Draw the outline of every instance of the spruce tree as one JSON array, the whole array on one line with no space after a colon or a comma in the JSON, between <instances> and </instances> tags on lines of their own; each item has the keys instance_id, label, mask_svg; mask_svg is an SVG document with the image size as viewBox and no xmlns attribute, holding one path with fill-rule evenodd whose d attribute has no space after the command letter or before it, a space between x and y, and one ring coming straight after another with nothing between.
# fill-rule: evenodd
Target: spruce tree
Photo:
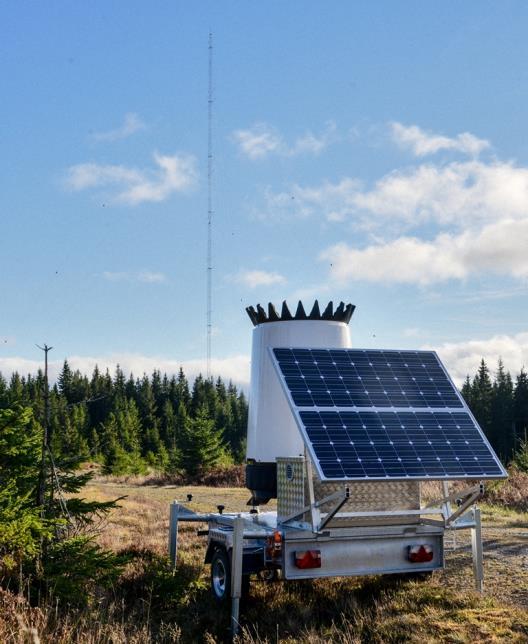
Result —
<instances>
[{"instance_id":1,"label":"spruce tree","mask_svg":"<svg viewBox=\"0 0 528 644\"><path fill-rule=\"evenodd\" d=\"M477 420L496 451L498 449L496 437L493 435L491 415L491 409L493 394L493 387L488 368L484 360L482 359L477 373L472 384L472 410Z\"/></svg>"},{"instance_id":2,"label":"spruce tree","mask_svg":"<svg viewBox=\"0 0 528 644\"><path fill-rule=\"evenodd\" d=\"M191 396L187 379L181 367L180 366L177 379L172 378L169 387L169 393L174 409L178 410L180 403L183 403L186 410L189 410L191 401Z\"/></svg>"},{"instance_id":3,"label":"spruce tree","mask_svg":"<svg viewBox=\"0 0 528 644\"><path fill-rule=\"evenodd\" d=\"M102 438L104 457L103 473L115 475L142 474L146 472L146 468L140 454L138 438L134 436L134 428L128 425L129 420L126 413L122 411L118 414L111 412L106 423L103 427ZM124 445L124 444L128 447L128 452ZM134 404L132 400L130 404ZM132 422L134 425L135 419Z\"/></svg>"},{"instance_id":4,"label":"spruce tree","mask_svg":"<svg viewBox=\"0 0 528 644\"><path fill-rule=\"evenodd\" d=\"M7 382L2 373L0 371L0 409L3 409L8 403L8 387Z\"/></svg>"},{"instance_id":5,"label":"spruce tree","mask_svg":"<svg viewBox=\"0 0 528 644\"><path fill-rule=\"evenodd\" d=\"M41 510L36 504L36 490L39 472L40 447L42 439L42 429L33 419L31 410L15 404L13 407L0 410L0 578L9 579L13 576L15 581L20 567L24 562L30 562L40 554L40 541L45 536L49 536L48 525L41 517Z\"/></svg>"},{"instance_id":6,"label":"spruce tree","mask_svg":"<svg viewBox=\"0 0 528 644\"><path fill-rule=\"evenodd\" d=\"M219 463L224 456L224 452L220 432L214 427L214 421L208 415L207 409L205 406L198 410L195 418L188 418L184 431L183 450L183 463L186 470L189 474L194 475L200 472L206 472Z\"/></svg>"},{"instance_id":7,"label":"spruce tree","mask_svg":"<svg viewBox=\"0 0 528 644\"><path fill-rule=\"evenodd\" d=\"M193 383L190 406L190 411L192 416L197 416L198 412L203 408L209 408L207 397L206 385L203 377L200 373L195 379Z\"/></svg>"},{"instance_id":8,"label":"spruce tree","mask_svg":"<svg viewBox=\"0 0 528 644\"><path fill-rule=\"evenodd\" d=\"M114 400L121 400L121 401L126 399L126 383L124 374L119 364L117 364L114 376L113 383L113 392L112 392Z\"/></svg>"},{"instance_id":9,"label":"spruce tree","mask_svg":"<svg viewBox=\"0 0 528 644\"><path fill-rule=\"evenodd\" d=\"M42 429L33 419L31 409L17 404L0 411L0 577L14 589L21 581L40 593L43 589L53 592L72 604L87 601L86 589L93 585L110 583L118 576L123 560L95 544L95 533L86 533L86 527L93 525L94 520L116 507L116 501L106 502L87 501L78 494L91 477L90 473L77 474L71 468L54 459L48 458L45 478L47 482L43 507L37 505L37 491L39 484Z\"/></svg>"},{"instance_id":10,"label":"spruce tree","mask_svg":"<svg viewBox=\"0 0 528 644\"><path fill-rule=\"evenodd\" d=\"M503 362L499 359L498 367L495 381L493 385L493 393L491 407L491 433L494 439L497 449L498 454L504 463L508 463L512 457L515 448L514 443L513 418L513 385L511 377L509 373L505 372Z\"/></svg>"},{"instance_id":11,"label":"spruce tree","mask_svg":"<svg viewBox=\"0 0 528 644\"><path fill-rule=\"evenodd\" d=\"M142 425L144 429L144 442L143 447L144 453L151 451L155 451L159 445L159 421L157 415L157 408L150 381L148 377L144 375L140 383L139 398L138 404Z\"/></svg>"},{"instance_id":12,"label":"spruce tree","mask_svg":"<svg viewBox=\"0 0 528 644\"><path fill-rule=\"evenodd\" d=\"M462 387L461 393L467 405L471 408L472 406L472 386L471 381L469 375L466 375L466 378Z\"/></svg>"},{"instance_id":13,"label":"spruce tree","mask_svg":"<svg viewBox=\"0 0 528 644\"><path fill-rule=\"evenodd\" d=\"M177 442L177 435L176 416L171 401L166 399L162 409L161 428L161 438L165 445L171 449L175 449Z\"/></svg>"},{"instance_id":14,"label":"spruce tree","mask_svg":"<svg viewBox=\"0 0 528 644\"><path fill-rule=\"evenodd\" d=\"M528 443L528 373L523 368L516 380L514 395L514 415L516 450L521 443Z\"/></svg>"},{"instance_id":15,"label":"spruce tree","mask_svg":"<svg viewBox=\"0 0 528 644\"><path fill-rule=\"evenodd\" d=\"M61 395L63 395L68 403L73 402L71 398L71 387L73 378L71 369L67 360L65 360L61 371L58 377L57 382L58 388Z\"/></svg>"}]
</instances>

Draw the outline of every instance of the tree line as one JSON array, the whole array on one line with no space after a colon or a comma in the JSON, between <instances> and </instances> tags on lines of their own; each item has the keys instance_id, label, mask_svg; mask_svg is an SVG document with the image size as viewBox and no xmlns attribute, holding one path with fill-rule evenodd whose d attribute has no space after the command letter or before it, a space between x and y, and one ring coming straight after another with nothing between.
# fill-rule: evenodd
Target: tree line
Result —
<instances>
[{"instance_id":1,"label":"tree line","mask_svg":"<svg viewBox=\"0 0 528 644\"><path fill-rule=\"evenodd\" d=\"M528 424L528 375L525 370L521 369L514 382L510 373L505 370L503 363L500 359L494 377L490 372L486 362L482 359L477 372L472 379L468 375L463 386L461 392L492 446L504 464L508 464L527 444Z\"/></svg>"},{"instance_id":2,"label":"tree line","mask_svg":"<svg viewBox=\"0 0 528 644\"><path fill-rule=\"evenodd\" d=\"M139 378L126 377L119 365L112 376L108 371L102 373L96 365L90 377L75 370L65 361L49 396L49 432L52 453L58 458L72 457L100 462L105 474L143 474L150 468L167 473L182 471L192 474L216 465L239 463L244 457L247 420L247 401L244 393L231 383L226 384L220 377L216 381L198 376L191 385L181 368L177 376L168 376L157 371ZM0 373L0 410L16 403L31 407L37 423L45 425L45 381L43 371L35 375L21 376L15 372L8 381Z\"/></svg>"},{"instance_id":3,"label":"tree line","mask_svg":"<svg viewBox=\"0 0 528 644\"><path fill-rule=\"evenodd\" d=\"M50 417L49 422L52 452L59 458L72 457L99 462L107 474L142 474L150 468L167 473L182 471L192 474L216 466L243 462L244 458L248 405L243 391L219 378L215 381L199 375L191 386L182 369L176 376L168 376L157 371L139 378L128 376L118 367L113 375L95 368L90 377L72 369L65 360L57 381L50 390ZM500 360L494 375L483 359L473 379L467 376L461 392L495 450L506 465L527 441L528 426L528 375L524 369L513 379ZM8 381L0 375L0 409L18 403L32 407L36 421L44 425L44 375L40 370L36 375L23 377L15 372Z\"/></svg>"}]
</instances>

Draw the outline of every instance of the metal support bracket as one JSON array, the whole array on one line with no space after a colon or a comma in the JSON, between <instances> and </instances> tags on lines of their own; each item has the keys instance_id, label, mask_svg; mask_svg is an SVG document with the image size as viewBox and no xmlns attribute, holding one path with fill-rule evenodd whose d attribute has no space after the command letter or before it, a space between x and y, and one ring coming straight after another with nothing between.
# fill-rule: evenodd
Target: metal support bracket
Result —
<instances>
[{"instance_id":1,"label":"metal support bracket","mask_svg":"<svg viewBox=\"0 0 528 644\"><path fill-rule=\"evenodd\" d=\"M332 501L337 500L342 501L344 493L345 495L344 500L348 499L348 495L341 490L337 490L337 491L318 501L315 501L313 504L305 506L304 508L293 513L282 519L281 523L286 523L295 519L300 516L309 511L317 510L323 505ZM348 488L345 489L348 491Z\"/></svg>"},{"instance_id":2,"label":"metal support bracket","mask_svg":"<svg viewBox=\"0 0 528 644\"><path fill-rule=\"evenodd\" d=\"M233 638L237 635L239 628L239 617L241 593L242 589L243 555L244 527L245 522L243 517L238 516L234 521L233 532L233 546L231 556L231 595L232 599L231 610L231 631Z\"/></svg>"},{"instance_id":3,"label":"metal support bracket","mask_svg":"<svg viewBox=\"0 0 528 644\"><path fill-rule=\"evenodd\" d=\"M435 499L426 505L425 508L428 508L447 503L454 502L465 497L472 495L477 492L479 492L481 496L484 492L484 486L481 482L480 484L465 488L459 491L453 492L448 495L444 487L444 496L439 499ZM448 482L443 482L446 484Z\"/></svg>"},{"instance_id":4,"label":"metal support bracket","mask_svg":"<svg viewBox=\"0 0 528 644\"><path fill-rule=\"evenodd\" d=\"M471 541L472 545L473 567L476 588L481 594L483 591L483 579L484 575L483 566L483 550L481 524L481 512L479 508L475 507L472 511L474 522L474 527L471 528Z\"/></svg>"},{"instance_id":5,"label":"metal support bracket","mask_svg":"<svg viewBox=\"0 0 528 644\"><path fill-rule=\"evenodd\" d=\"M472 495L467 497L465 501L458 507L456 511L451 514L446 520L446 528L450 525L472 505L479 499L483 496L483 486L476 486L479 488Z\"/></svg>"},{"instance_id":6,"label":"metal support bracket","mask_svg":"<svg viewBox=\"0 0 528 644\"><path fill-rule=\"evenodd\" d=\"M309 508L311 516L312 530L315 534L317 531L317 527L320 522L320 513L316 504L313 480L313 475L312 462L310 457L305 450L305 459L307 479L310 505Z\"/></svg>"},{"instance_id":7,"label":"metal support bracket","mask_svg":"<svg viewBox=\"0 0 528 644\"><path fill-rule=\"evenodd\" d=\"M349 487L346 487L342 498L337 504L325 517L320 524L319 531L320 531L324 528L346 503L350 496L350 492Z\"/></svg>"}]
</instances>

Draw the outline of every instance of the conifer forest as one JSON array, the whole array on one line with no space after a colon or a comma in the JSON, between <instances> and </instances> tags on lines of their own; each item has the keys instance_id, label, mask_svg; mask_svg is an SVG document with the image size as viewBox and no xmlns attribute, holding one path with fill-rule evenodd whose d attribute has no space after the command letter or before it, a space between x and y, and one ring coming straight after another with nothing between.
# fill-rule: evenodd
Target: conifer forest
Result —
<instances>
[{"instance_id":1,"label":"conifer forest","mask_svg":"<svg viewBox=\"0 0 528 644\"><path fill-rule=\"evenodd\" d=\"M191 475L218 465L227 465L243 462L247 416L247 400L243 391L219 378L215 381L198 376L191 386L182 369L175 377L157 372L138 378L125 375L118 366L114 374L103 373L96 367L90 377L72 370L66 360L56 382L51 388L49 403L49 429L52 452L58 459L71 458L100 463L104 474L144 474L149 469L168 474L182 471ZM462 394L501 460L507 465L528 437L528 374L523 370L514 377L506 371L501 360L493 373L483 359L477 372L472 378L468 375L462 389ZM0 375L0 409L17 402L32 407L35 419L42 424L45 412L43 372L39 372L36 376L15 374L8 381Z\"/></svg>"},{"instance_id":2,"label":"conifer forest","mask_svg":"<svg viewBox=\"0 0 528 644\"><path fill-rule=\"evenodd\" d=\"M191 475L215 466L224 466L241 462L244 455L247 418L247 402L243 391L219 378L215 381L198 376L191 387L182 369L177 376L163 375L158 371L140 378L127 377L118 366L114 374L101 373L97 366L89 377L71 369L66 360L56 382L51 388L49 398L48 440L55 458L61 461L69 458L100 463L103 473L116 475L143 474L150 470L168 474L182 471ZM0 374L0 409L19 403L32 408L34 419L43 425L45 413L45 378L40 371L36 376L13 374L8 383Z\"/></svg>"}]
</instances>

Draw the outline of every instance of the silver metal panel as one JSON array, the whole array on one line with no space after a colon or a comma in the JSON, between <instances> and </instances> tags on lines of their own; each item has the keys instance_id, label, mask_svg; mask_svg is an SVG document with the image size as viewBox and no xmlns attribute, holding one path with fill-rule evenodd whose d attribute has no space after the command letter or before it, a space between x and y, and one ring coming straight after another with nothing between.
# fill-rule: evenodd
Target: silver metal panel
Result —
<instances>
[{"instance_id":1,"label":"silver metal panel","mask_svg":"<svg viewBox=\"0 0 528 644\"><path fill-rule=\"evenodd\" d=\"M349 499L341 512L349 512L354 511L358 512L365 511L414 510L420 509L420 481L406 481L393 480L380 482L356 481L347 484L350 494ZM314 476L314 486L317 499L321 499L335 491L344 487L343 483L323 481Z\"/></svg>"},{"instance_id":2,"label":"silver metal panel","mask_svg":"<svg viewBox=\"0 0 528 644\"><path fill-rule=\"evenodd\" d=\"M403 537L425 535L439 535L445 532L444 526L436 526L425 524L400 524L402 525L378 526L352 526L331 528L318 538L322 540L327 539L342 539L375 538L380 536L389 537ZM291 529L285 531L285 540L298 542L307 541L313 541L314 535L306 531Z\"/></svg>"},{"instance_id":3,"label":"silver metal panel","mask_svg":"<svg viewBox=\"0 0 528 644\"><path fill-rule=\"evenodd\" d=\"M280 524L288 517L302 511L307 503L305 495L305 462L304 457L293 457L289 458L277 458L277 520ZM304 514L296 518L296 522L304 522Z\"/></svg>"},{"instance_id":4,"label":"silver metal panel","mask_svg":"<svg viewBox=\"0 0 528 644\"><path fill-rule=\"evenodd\" d=\"M354 512L413 510L419 510L421 506L420 499L420 482L391 480L378 482L360 481L348 482L349 498L338 514L328 525L332 527L364 524L390 524L417 523L421 520L418 515L407 515L391 518L384 517L376 518L356 518L339 516L347 513ZM316 500L321 499L344 487L343 483L322 481L314 475L314 485ZM326 511L326 507L322 505L322 512Z\"/></svg>"},{"instance_id":5,"label":"silver metal panel","mask_svg":"<svg viewBox=\"0 0 528 644\"><path fill-rule=\"evenodd\" d=\"M398 525L408 523L418 523L420 519L419 515L405 515L394 517L367 518L363 517L347 517L342 514L360 512L420 510L420 481L390 481L378 482L356 481L348 483L349 498L338 514L328 524L328 528L343 527L359 525ZM277 458L277 519L280 524L287 518L302 510L309 504L309 483L306 472L305 459L301 457ZM336 492L344 489L346 483L322 480L314 473L313 479L314 501L319 502ZM309 513L305 512L289 523L306 526L309 521ZM323 515L332 509L335 501L321 505L320 510Z\"/></svg>"},{"instance_id":6,"label":"silver metal panel","mask_svg":"<svg viewBox=\"0 0 528 644\"><path fill-rule=\"evenodd\" d=\"M209 530L209 542L212 542L224 545L227 550L231 549L233 544L233 532L232 528L227 529L210 525Z\"/></svg>"},{"instance_id":7,"label":"silver metal panel","mask_svg":"<svg viewBox=\"0 0 528 644\"><path fill-rule=\"evenodd\" d=\"M299 579L376 574L407 573L435 570L444 567L443 531L420 535L398 536L386 535L352 538L323 538L307 540L286 540L284 547L284 574L286 579ZM294 563L296 551L312 550L321 551L321 568L299 570ZM408 560L408 546L427 545L433 548L433 558L432 562L413 563Z\"/></svg>"}]
</instances>

